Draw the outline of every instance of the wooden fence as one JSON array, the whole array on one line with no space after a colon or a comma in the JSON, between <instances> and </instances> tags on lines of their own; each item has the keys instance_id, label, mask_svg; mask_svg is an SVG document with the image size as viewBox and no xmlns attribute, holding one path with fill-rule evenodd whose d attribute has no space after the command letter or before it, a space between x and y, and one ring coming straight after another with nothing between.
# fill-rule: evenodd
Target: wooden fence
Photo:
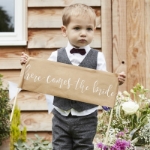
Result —
<instances>
[{"instance_id":1,"label":"wooden fence","mask_svg":"<svg viewBox=\"0 0 150 150\"><path fill-rule=\"evenodd\" d=\"M106 59L108 71L118 73L122 71L126 72L127 78L125 84L120 87L119 90L129 90L138 82L149 88L150 88L150 35L150 0L76 0L57 0L53 1L45 0L28 0L28 13L27 17L28 35L28 44L25 46L0 46L0 74L4 74L4 79L17 83L18 83L19 76L21 68L20 61L21 52L24 51L32 57L47 59L51 53L58 48L66 45L67 40L62 37L60 29L61 25L61 13L64 7L73 3L83 3L93 7L97 16L97 27L94 40L91 46L98 49L104 53ZM34 137L35 133L45 137L46 139L51 140L51 124L52 114L48 114L46 101L44 95L27 91L21 91L18 96L18 104L21 110L21 121L22 125L26 126L28 131L28 137ZM0 148L0 150L9 150L9 139L7 139Z\"/></svg>"}]
</instances>

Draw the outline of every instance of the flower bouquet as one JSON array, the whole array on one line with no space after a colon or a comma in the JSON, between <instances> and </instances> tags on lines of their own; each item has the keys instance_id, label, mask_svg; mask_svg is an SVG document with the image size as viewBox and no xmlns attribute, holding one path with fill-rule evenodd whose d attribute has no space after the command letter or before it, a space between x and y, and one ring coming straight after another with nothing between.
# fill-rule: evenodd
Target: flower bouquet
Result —
<instances>
[{"instance_id":1,"label":"flower bouquet","mask_svg":"<svg viewBox=\"0 0 150 150\"><path fill-rule=\"evenodd\" d=\"M97 135L96 140L96 149L99 150L134 150L136 145L141 145L145 146L145 150L150 148L150 100L147 96L149 90L145 89L142 85L138 84L136 86L131 89L129 94L126 90L122 93L119 92L116 99L116 103L114 107L114 108L108 110L104 110L100 115L98 119Z\"/></svg>"}]
</instances>

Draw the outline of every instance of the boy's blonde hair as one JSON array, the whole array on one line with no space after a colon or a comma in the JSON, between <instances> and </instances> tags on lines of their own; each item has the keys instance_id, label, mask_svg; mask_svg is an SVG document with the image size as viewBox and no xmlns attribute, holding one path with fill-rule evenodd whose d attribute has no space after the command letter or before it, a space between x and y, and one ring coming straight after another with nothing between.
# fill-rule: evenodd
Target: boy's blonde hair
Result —
<instances>
[{"instance_id":1,"label":"boy's blonde hair","mask_svg":"<svg viewBox=\"0 0 150 150\"><path fill-rule=\"evenodd\" d=\"M73 4L64 8L62 18L63 25L67 26L70 22L71 17L73 16L77 17L80 16L84 18L82 19L86 19L86 17L88 17L92 20L94 21L94 26L96 26L96 15L94 11L91 7L84 4L76 3L78 4Z\"/></svg>"}]
</instances>

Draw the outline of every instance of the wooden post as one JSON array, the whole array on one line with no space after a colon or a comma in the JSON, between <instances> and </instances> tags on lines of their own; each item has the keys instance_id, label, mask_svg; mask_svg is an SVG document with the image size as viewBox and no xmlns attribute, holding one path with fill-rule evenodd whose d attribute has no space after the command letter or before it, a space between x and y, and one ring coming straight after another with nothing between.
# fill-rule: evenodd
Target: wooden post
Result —
<instances>
[{"instance_id":1,"label":"wooden post","mask_svg":"<svg viewBox=\"0 0 150 150\"><path fill-rule=\"evenodd\" d=\"M127 55L126 50L127 52L126 45L126 0L113 0L112 3L112 20L113 40L113 72L118 73L122 72L123 70L127 75ZM123 85L119 86L119 91L123 91L127 89L127 79L126 81Z\"/></svg>"},{"instance_id":2,"label":"wooden post","mask_svg":"<svg viewBox=\"0 0 150 150\"><path fill-rule=\"evenodd\" d=\"M112 18L111 13L112 13L111 10L111 0L101 0L101 24L102 40L102 52L104 53L106 61L107 66L107 70L110 72L114 71L112 69L112 23L111 16Z\"/></svg>"},{"instance_id":3,"label":"wooden post","mask_svg":"<svg viewBox=\"0 0 150 150\"><path fill-rule=\"evenodd\" d=\"M150 0L145 0L145 43L146 57L146 88L150 89Z\"/></svg>"},{"instance_id":4,"label":"wooden post","mask_svg":"<svg viewBox=\"0 0 150 150\"><path fill-rule=\"evenodd\" d=\"M138 83L142 84L144 87L146 83L146 74L145 76L146 70L146 58L145 60L146 55L144 34L145 28L144 20L145 16L144 11L144 1L146 0L126 0L127 4L127 27L127 69L127 79L128 88L127 86L128 91L134 86Z\"/></svg>"}]
</instances>

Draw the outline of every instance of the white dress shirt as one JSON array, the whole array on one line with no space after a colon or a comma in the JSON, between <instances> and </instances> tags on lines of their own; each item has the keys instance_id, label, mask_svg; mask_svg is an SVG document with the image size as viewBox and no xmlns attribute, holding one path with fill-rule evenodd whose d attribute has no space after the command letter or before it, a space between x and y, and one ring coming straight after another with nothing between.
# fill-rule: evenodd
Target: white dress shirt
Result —
<instances>
[{"instance_id":1,"label":"white dress shirt","mask_svg":"<svg viewBox=\"0 0 150 150\"><path fill-rule=\"evenodd\" d=\"M79 54L77 53L71 54L70 51L73 47L68 41L67 47L65 48L67 53L67 55L72 64L73 65L78 66L83 60L86 56L90 50L91 49L89 45L88 45L84 47L80 47L83 48L86 50L86 54L84 55ZM67 111L62 110L59 108L55 106L55 109L60 113L65 116L66 116L71 112L72 115L79 116L83 116L91 114L93 112L99 108L97 107L93 107L95 108L90 109L80 112L77 111L73 109L73 108ZM97 63L97 68L95 69L99 70L106 71L106 64L104 56L102 52L98 52ZM52 53L48 59L48 60L57 62L57 51L56 51L52 52Z\"/></svg>"}]
</instances>

